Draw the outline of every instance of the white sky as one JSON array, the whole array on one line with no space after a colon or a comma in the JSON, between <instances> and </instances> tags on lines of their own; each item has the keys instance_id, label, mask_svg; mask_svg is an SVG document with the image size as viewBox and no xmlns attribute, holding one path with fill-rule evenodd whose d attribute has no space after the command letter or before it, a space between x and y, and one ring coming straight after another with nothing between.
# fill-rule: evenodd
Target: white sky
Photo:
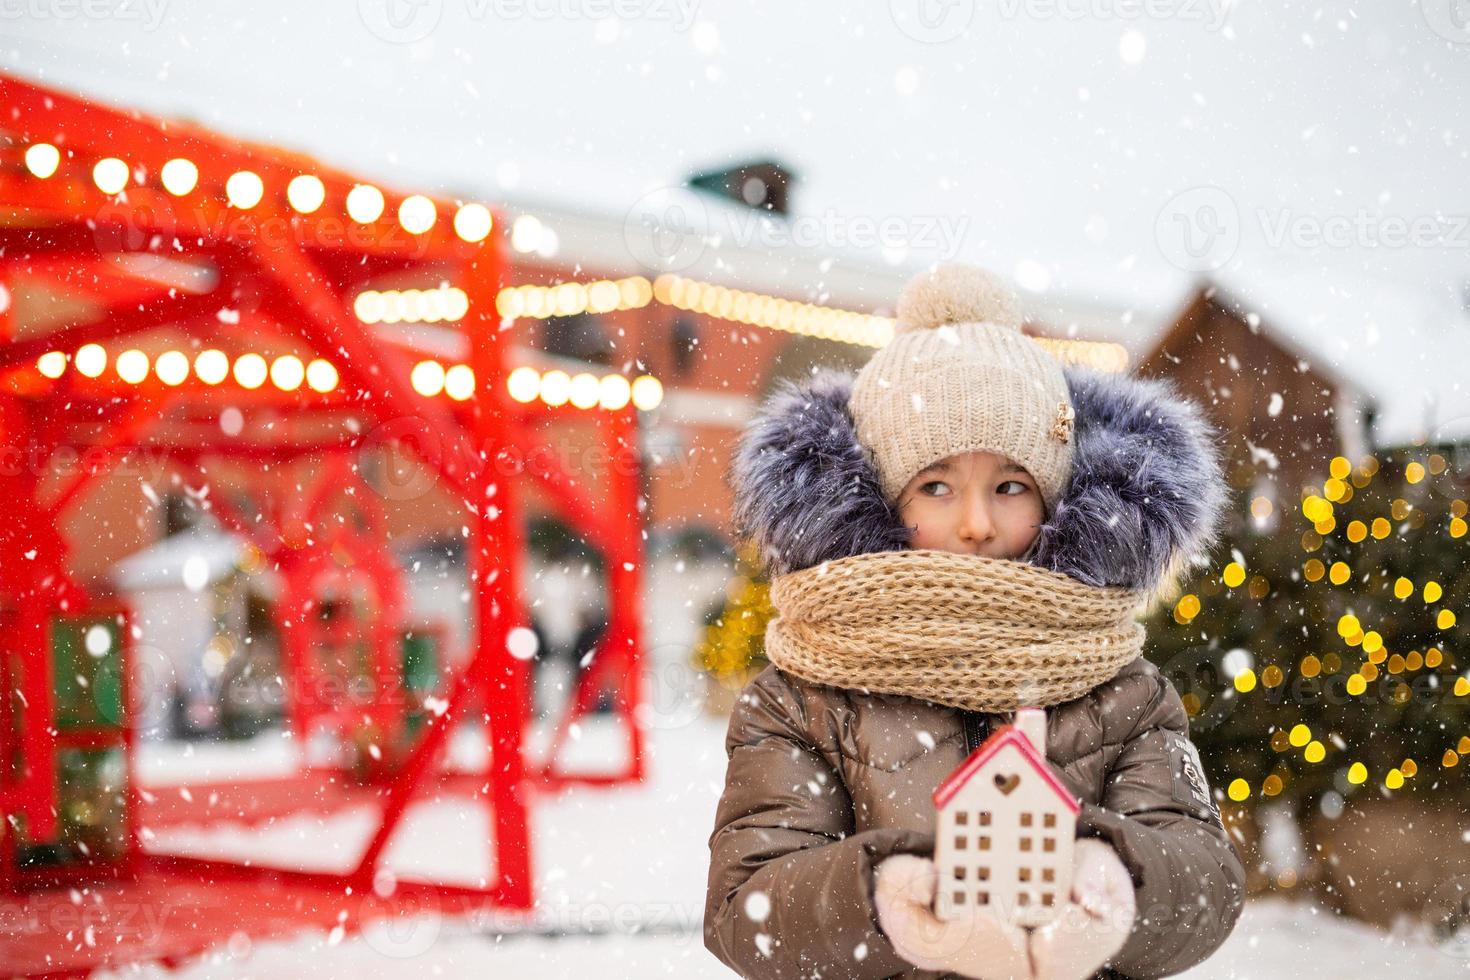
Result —
<instances>
[{"instance_id":1,"label":"white sky","mask_svg":"<svg viewBox=\"0 0 1470 980\"><path fill-rule=\"evenodd\" d=\"M890 218L918 237L942 220L959 233L953 255L916 242L887 256L908 267L951 256L990 265L1043 292L1159 313L1193 276L1180 266L1179 235L1195 221L1225 228L1213 254L1235 280L1345 283L1378 299L1403 293L1455 315L1470 276L1470 185L1465 126L1470 119L1470 28L1457 33L1447 11L1453 0L1375 0L1374 4L1242 3L1222 11L1217 0L900 0L714 3L709 0L209 0L0 0L0 67L118 103L197 119L223 131L294 147L394 185L490 199L555 199L621 216L648 190L679 183L692 168L774 154L801 174L793 203L838 252L859 230ZM1305 233L1369 221L1368 244L1271 243L1283 220ZM1429 222L1431 242L1415 247L1389 244L1371 224L1381 219ZM384 41L390 2L408 43ZM938 39L925 43L919 4L940 22Z\"/></svg>"}]
</instances>

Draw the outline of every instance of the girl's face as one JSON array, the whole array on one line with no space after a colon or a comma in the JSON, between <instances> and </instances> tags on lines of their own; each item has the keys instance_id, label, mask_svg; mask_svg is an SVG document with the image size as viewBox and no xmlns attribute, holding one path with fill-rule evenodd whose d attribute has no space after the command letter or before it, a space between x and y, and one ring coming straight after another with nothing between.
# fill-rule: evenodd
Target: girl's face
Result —
<instances>
[{"instance_id":1,"label":"girl's face","mask_svg":"<svg viewBox=\"0 0 1470 980\"><path fill-rule=\"evenodd\" d=\"M1010 559L1020 558L1035 540L1044 517L1044 503L1034 478L1022 467L1001 454L973 451L945 457L911 477L899 494L899 515L904 524L913 529L912 547Z\"/></svg>"}]
</instances>

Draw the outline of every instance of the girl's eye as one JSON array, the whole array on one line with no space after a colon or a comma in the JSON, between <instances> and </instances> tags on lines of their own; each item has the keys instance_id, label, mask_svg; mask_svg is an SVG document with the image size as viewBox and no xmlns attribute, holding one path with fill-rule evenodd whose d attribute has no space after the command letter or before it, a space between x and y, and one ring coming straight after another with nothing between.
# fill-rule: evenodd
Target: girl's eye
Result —
<instances>
[{"instance_id":1,"label":"girl's eye","mask_svg":"<svg viewBox=\"0 0 1470 980\"><path fill-rule=\"evenodd\" d=\"M942 481L929 481L919 487L922 493L933 496L941 495L938 491L931 491L930 488L937 487L942 488L946 493L949 489L946 483Z\"/></svg>"},{"instance_id":2,"label":"girl's eye","mask_svg":"<svg viewBox=\"0 0 1470 980\"><path fill-rule=\"evenodd\" d=\"M1003 482L998 488L999 492L1004 495L1018 495L1026 492L1030 489L1025 483L1018 481L1012 480Z\"/></svg>"}]
</instances>

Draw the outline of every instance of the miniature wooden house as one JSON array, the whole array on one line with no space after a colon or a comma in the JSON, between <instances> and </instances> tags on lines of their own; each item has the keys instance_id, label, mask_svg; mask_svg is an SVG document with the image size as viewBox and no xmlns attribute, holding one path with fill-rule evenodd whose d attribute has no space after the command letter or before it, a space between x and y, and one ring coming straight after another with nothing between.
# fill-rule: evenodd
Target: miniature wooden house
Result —
<instances>
[{"instance_id":1,"label":"miniature wooden house","mask_svg":"<svg viewBox=\"0 0 1470 980\"><path fill-rule=\"evenodd\" d=\"M937 813L935 864L939 873L935 915L952 919L974 906L1030 928L1053 920L1069 896L1078 803L1045 762L1045 711L1037 707L1018 709L1014 723L997 729L932 794Z\"/></svg>"}]
</instances>

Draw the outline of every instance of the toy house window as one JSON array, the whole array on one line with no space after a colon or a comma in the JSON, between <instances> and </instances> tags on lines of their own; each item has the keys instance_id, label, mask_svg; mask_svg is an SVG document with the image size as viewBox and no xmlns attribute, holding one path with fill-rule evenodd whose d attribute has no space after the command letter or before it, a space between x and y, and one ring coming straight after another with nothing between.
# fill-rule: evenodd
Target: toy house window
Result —
<instances>
[{"instance_id":1,"label":"toy house window","mask_svg":"<svg viewBox=\"0 0 1470 980\"><path fill-rule=\"evenodd\" d=\"M977 880L984 881L988 881L990 876L990 870L988 866L982 866L977 868Z\"/></svg>"},{"instance_id":2,"label":"toy house window","mask_svg":"<svg viewBox=\"0 0 1470 980\"><path fill-rule=\"evenodd\" d=\"M956 850L965 850L967 847L967 837L963 835L956 835L954 839L954 846Z\"/></svg>"},{"instance_id":3,"label":"toy house window","mask_svg":"<svg viewBox=\"0 0 1470 980\"><path fill-rule=\"evenodd\" d=\"M979 826L991 826L991 811L979 811Z\"/></svg>"},{"instance_id":4,"label":"toy house window","mask_svg":"<svg viewBox=\"0 0 1470 980\"><path fill-rule=\"evenodd\" d=\"M1043 838L1043 852L1054 852L1055 850L1056 838L1049 836Z\"/></svg>"},{"instance_id":5,"label":"toy house window","mask_svg":"<svg viewBox=\"0 0 1470 980\"><path fill-rule=\"evenodd\" d=\"M1018 869L1018 880L1022 882L1029 882L1031 879L1031 875L1032 869L1029 867L1022 867Z\"/></svg>"},{"instance_id":6,"label":"toy house window","mask_svg":"<svg viewBox=\"0 0 1470 980\"><path fill-rule=\"evenodd\" d=\"M1043 826L1046 828L1054 828L1056 825L1056 814L1052 813L1048 813L1044 815L1044 821Z\"/></svg>"},{"instance_id":7,"label":"toy house window","mask_svg":"<svg viewBox=\"0 0 1470 980\"><path fill-rule=\"evenodd\" d=\"M953 901L955 905L961 905L965 904L965 897L966 893L962 890L957 890L953 892Z\"/></svg>"},{"instance_id":8,"label":"toy house window","mask_svg":"<svg viewBox=\"0 0 1470 980\"><path fill-rule=\"evenodd\" d=\"M1023 827L1030 827L1033 823L1033 814L1029 812L1025 812L1020 815L1020 825Z\"/></svg>"},{"instance_id":9,"label":"toy house window","mask_svg":"<svg viewBox=\"0 0 1470 980\"><path fill-rule=\"evenodd\" d=\"M1041 905L1049 907L1054 905L1054 892L1043 892L1041 896Z\"/></svg>"},{"instance_id":10,"label":"toy house window","mask_svg":"<svg viewBox=\"0 0 1470 980\"><path fill-rule=\"evenodd\" d=\"M954 880L965 881L967 869L963 866L958 866L954 868Z\"/></svg>"},{"instance_id":11,"label":"toy house window","mask_svg":"<svg viewBox=\"0 0 1470 980\"><path fill-rule=\"evenodd\" d=\"M968 812L963 810L955 813L955 824L958 826L964 826L968 824Z\"/></svg>"},{"instance_id":12,"label":"toy house window","mask_svg":"<svg viewBox=\"0 0 1470 980\"><path fill-rule=\"evenodd\" d=\"M1020 850L1024 852L1028 852L1032 851L1032 844L1033 838L1029 836L1022 836L1020 839Z\"/></svg>"},{"instance_id":13,"label":"toy house window","mask_svg":"<svg viewBox=\"0 0 1470 980\"><path fill-rule=\"evenodd\" d=\"M1044 882L1055 882L1055 869L1048 867L1042 869L1042 877Z\"/></svg>"},{"instance_id":14,"label":"toy house window","mask_svg":"<svg viewBox=\"0 0 1470 980\"><path fill-rule=\"evenodd\" d=\"M981 835L978 839L978 847L982 850L989 850L991 845L991 838L987 835Z\"/></svg>"},{"instance_id":15,"label":"toy house window","mask_svg":"<svg viewBox=\"0 0 1470 980\"><path fill-rule=\"evenodd\" d=\"M981 891L977 893L977 902L981 904L988 904L989 900L989 895L987 891Z\"/></svg>"},{"instance_id":16,"label":"toy house window","mask_svg":"<svg viewBox=\"0 0 1470 980\"><path fill-rule=\"evenodd\" d=\"M1029 905L1030 894L1026 892L1022 892L1017 895L1017 904L1020 906L1025 906Z\"/></svg>"}]
</instances>

